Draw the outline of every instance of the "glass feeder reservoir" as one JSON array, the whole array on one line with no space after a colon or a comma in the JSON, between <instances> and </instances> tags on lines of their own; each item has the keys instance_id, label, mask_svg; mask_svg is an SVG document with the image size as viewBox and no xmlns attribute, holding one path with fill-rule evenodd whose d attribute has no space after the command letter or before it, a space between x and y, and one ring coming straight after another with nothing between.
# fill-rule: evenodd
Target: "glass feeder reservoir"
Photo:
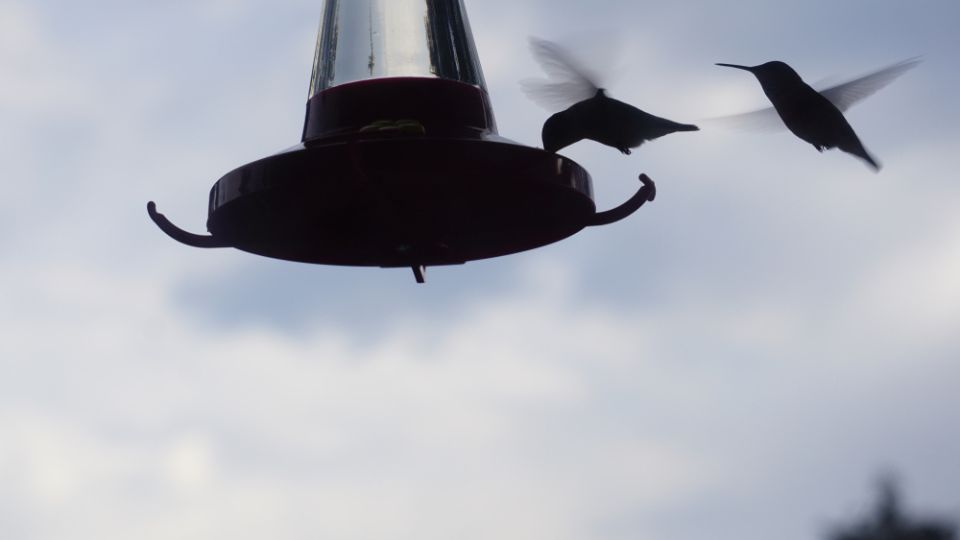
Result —
<instances>
[{"instance_id":1,"label":"glass feeder reservoir","mask_svg":"<svg viewBox=\"0 0 960 540\"><path fill-rule=\"evenodd\" d=\"M413 268L417 280L423 282L425 266L456 264L523 251L561 240L589 226L614 222L632 213L653 195L652 182L619 207L605 212L596 212L589 173L570 159L500 138L462 0L325 0L318 38L301 143L285 151L242 166L224 175L210 190L207 235L192 234L176 227L149 202L149 216L167 235L194 247L231 247L274 258L320 264Z\"/></svg>"}]
</instances>

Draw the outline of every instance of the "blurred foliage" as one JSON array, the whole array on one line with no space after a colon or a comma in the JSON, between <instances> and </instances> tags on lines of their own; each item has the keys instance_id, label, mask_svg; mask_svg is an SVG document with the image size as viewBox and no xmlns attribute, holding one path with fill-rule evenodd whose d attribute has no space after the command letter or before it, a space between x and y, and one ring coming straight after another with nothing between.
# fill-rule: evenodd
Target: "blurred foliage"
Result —
<instances>
[{"instance_id":1,"label":"blurred foliage","mask_svg":"<svg viewBox=\"0 0 960 540\"><path fill-rule=\"evenodd\" d=\"M875 509L871 514L852 524L836 528L828 536L828 540L957 540L956 524L948 520L927 517L922 519L906 515L902 507L897 483L893 477L887 476L879 481L878 498Z\"/></svg>"}]
</instances>

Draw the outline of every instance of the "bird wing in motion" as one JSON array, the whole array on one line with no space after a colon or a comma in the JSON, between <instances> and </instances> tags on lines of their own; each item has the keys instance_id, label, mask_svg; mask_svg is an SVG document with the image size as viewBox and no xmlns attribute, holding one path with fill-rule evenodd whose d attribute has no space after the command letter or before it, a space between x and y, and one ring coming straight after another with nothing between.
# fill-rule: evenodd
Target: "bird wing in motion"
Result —
<instances>
[{"instance_id":1,"label":"bird wing in motion","mask_svg":"<svg viewBox=\"0 0 960 540\"><path fill-rule=\"evenodd\" d=\"M918 57L902 61L882 69L844 83L818 90L818 92L829 100L841 111L845 111L856 103L873 94L919 64L922 60ZM786 128L773 106L745 113L708 119L708 122L722 123L727 126L748 131L763 132L778 131Z\"/></svg>"},{"instance_id":2,"label":"bird wing in motion","mask_svg":"<svg viewBox=\"0 0 960 540\"><path fill-rule=\"evenodd\" d=\"M531 51L548 78L544 79L527 79L520 82L524 91L533 101L547 109L553 111L563 110L575 103L594 96L600 87L597 75L580 65L569 52L558 45L549 41L531 37L530 42Z\"/></svg>"},{"instance_id":3,"label":"bird wing in motion","mask_svg":"<svg viewBox=\"0 0 960 540\"><path fill-rule=\"evenodd\" d=\"M920 63L920 58L912 58L897 63L877 71L847 82L818 91L836 106L840 111L845 111L854 104L878 91Z\"/></svg>"},{"instance_id":4,"label":"bird wing in motion","mask_svg":"<svg viewBox=\"0 0 960 540\"><path fill-rule=\"evenodd\" d=\"M701 120L704 123L718 125L743 131L762 132L772 132L787 129L774 107L769 107L750 112L718 117L714 117Z\"/></svg>"}]
</instances>

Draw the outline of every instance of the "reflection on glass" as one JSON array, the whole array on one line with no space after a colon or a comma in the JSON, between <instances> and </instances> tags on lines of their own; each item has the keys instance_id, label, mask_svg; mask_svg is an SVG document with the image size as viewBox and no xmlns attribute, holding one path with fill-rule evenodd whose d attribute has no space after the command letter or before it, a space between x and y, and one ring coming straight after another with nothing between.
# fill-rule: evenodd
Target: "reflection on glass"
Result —
<instances>
[{"instance_id":1,"label":"reflection on glass","mask_svg":"<svg viewBox=\"0 0 960 540\"><path fill-rule=\"evenodd\" d=\"M349 82L374 78L404 76L437 77L459 81L486 88L462 0L325 0L317 44L310 90L310 97L330 87Z\"/></svg>"}]
</instances>

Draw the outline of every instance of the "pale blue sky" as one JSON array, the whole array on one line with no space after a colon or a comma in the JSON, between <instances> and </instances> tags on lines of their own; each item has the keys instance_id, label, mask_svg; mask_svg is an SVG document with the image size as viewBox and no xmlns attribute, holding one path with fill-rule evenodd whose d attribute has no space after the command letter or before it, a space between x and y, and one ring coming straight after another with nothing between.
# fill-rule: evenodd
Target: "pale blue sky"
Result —
<instances>
[{"instance_id":1,"label":"pale blue sky","mask_svg":"<svg viewBox=\"0 0 960 540\"><path fill-rule=\"evenodd\" d=\"M528 101L517 82L538 73L525 45L529 34L574 44L601 34L620 44L620 67L610 83L611 95L668 118L691 123L764 105L761 88L749 74L712 65L786 60L810 82L855 76L921 54L925 63L847 113L863 142L885 165L878 175L849 154L817 151L788 133L758 134L710 129L656 140L628 156L586 141L562 151L592 172L599 207L611 207L632 192L641 170L658 181L658 199L627 220L527 254L430 270L427 285L415 285L409 271L318 267L263 259L233 250L192 250L165 237L146 217L148 199L184 229L203 231L209 187L225 172L299 141L321 0L231 0L88 2L0 0L0 375L0 537L23 539L217 538L484 539L806 540L869 503L871 480L886 467L900 471L911 506L960 517L960 263L960 108L957 104L960 5L955 2L834 1L774 2L466 1L501 135L535 146L547 112Z\"/></svg>"}]
</instances>

